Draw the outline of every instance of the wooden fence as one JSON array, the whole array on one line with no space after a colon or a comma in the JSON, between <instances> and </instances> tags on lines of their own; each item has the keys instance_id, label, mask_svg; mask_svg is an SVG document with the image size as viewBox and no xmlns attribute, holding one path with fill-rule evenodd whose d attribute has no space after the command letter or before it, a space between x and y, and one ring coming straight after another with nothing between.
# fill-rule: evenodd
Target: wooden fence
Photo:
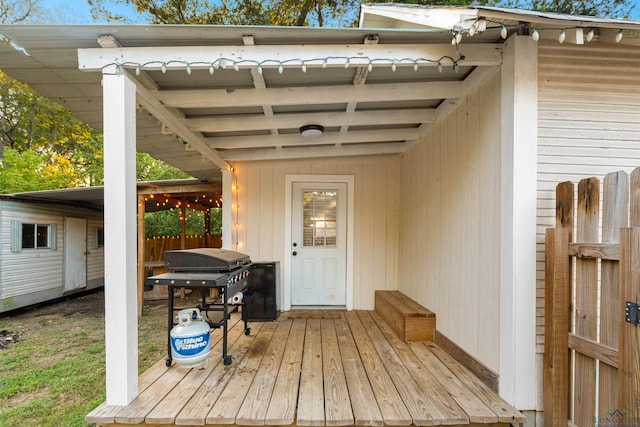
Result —
<instances>
[{"instance_id":1,"label":"wooden fence","mask_svg":"<svg viewBox=\"0 0 640 427\"><path fill-rule=\"evenodd\" d=\"M640 167L629 176L624 172L611 173L605 177L603 185L602 218L600 222L600 182L595 177L579 181L577 195L577 209L574 205L574 185L570 181L559 184L556 190L556 228L546 230L545 314L544 412L545 426L565 426L574 424L578 426L640 426L640 325L626 320L637 312L632 306L640 302Z\"/></svg>"},{"instance_id":2,"label":"wooden fence","mask_svg":"<svg viewBox=\"0 0 640 427\"><path fill-rule=\"evenodd\" d=\"M162 261L164 250L181 249L181 237L177 236L166 236L164 237L153 237L145 239L145 262ZM204 236L185 236L185 249L204 247L208 247L221 248L221 236L217 235L208 235Z\"/></svg>"}]
</instances>

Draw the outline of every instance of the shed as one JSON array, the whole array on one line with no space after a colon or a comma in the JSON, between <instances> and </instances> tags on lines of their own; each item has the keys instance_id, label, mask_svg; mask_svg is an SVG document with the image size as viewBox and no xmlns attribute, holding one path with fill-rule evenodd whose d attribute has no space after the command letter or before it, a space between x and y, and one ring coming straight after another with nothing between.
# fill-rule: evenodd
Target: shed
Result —
<instances>
[{"instance_id":1,"label":"shed","mask_svg":"<svg viewBox=\"0 0 640 427\"><path fill-rule=\"evenodd\" d=\"M0 313L57 298L74 293L104 286L104 227L101 209L89 204L75 204L63 201L53 201L18 195L7 196L3 195L0 199L0 228L2 237L0 243Z\"/></svg>"},{"instance_id":2,"label":"shed","mask_svg":"<svg viewBox=\"0 0 640 427\"><path fill-rule=\"evenodd\" d=\"M74 293L98 288L104 286L104 188L100 186L67 189L47 190L0 195L0 219L3 239L0 243L0 312L7 311L51 300ZM153 212L178 207L182 209L186 207L207 211L216 205L221 193L219 182L205 182L195 179L137 182L138 213ZM139 231L138 275L143 278L146 272L144 248L145 244L144 221L138 223ZM143 279L139 279L138 292L141 297L143 292ZM138 309L141 313L142 300L140 296ZM184 245L184 229L180 244Z\"/></svg>"},{"instance_id":3,"label":"shed","mask_svg":"<svg viewBox=\"0 0 640 427\"><path fill-rule=\"evenodd\" d=\"M331 305L352 309L372 309L375 290L399 290L438 314L438 333L497 378L500 396L521 410L542 410L543 230L553 220L552 189L559 181L638 166L640 93L638 21L591 18L484 7L432 7L385 4L363 5L359 29L129 25L119 26L1 26L0 30L18 49L0 45L1 68L67 108L105 133L105 214L112 230L105 235L107 350L107 404L124 406L137 396L135 284L135 220L134 149L148 152L200 178L221 177L224 215L223 247L245 252L255 259L279 261L283 268L279 307ZM326 256L297 256L298 248L325 245L339 250ZM303 207L313 205L304 222Z\"/></svg>"}]
</instances>

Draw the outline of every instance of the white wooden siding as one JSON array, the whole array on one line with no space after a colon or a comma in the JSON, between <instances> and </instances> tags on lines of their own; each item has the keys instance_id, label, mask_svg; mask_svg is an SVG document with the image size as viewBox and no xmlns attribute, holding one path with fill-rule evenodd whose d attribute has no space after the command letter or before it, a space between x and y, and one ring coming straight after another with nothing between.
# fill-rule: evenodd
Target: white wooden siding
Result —
<instances>
[{"instance_id":1,"label":"white wooden siding","mask_svg":"<svg viewBox=\"0 0 640 427\"><path fill-rule=\"evenodd\" d=\"M499 361L499 288L500 104L500 78L498 73L478 90L468 96L464 102L421 141L405 153L402 163L402 201L400 217L400 250L399 289L437 314L437 329L473 356L498 373Z\"/></svg>"},{"instance_id":2,"label":"white wooden siding","mask_svg":"<svg viewBox=\"0 0 640 427\"><path fill-rule=\"evenodd\" d=\"M0 204L0 299L10 298L27 294L48 291L47 295L55 295L62 296L63 288L64 228L64 216L71 213L75 216L89 218L89 227L102 227L102 221L100 213L77 208L47 204L43 205L31 203L3 200ZM11 220L16 220L23 223L56 224L57 232L57 249L26 249L19 252L11 252ZM88 255L88 280L97 280L104 277L104 268L103 247ZM88 233L88 244L92 234ZM51 292L59 290L59 295Z\"/></svg>"},{"instance_id":3,"label":"white wooden siding","mask_svg":"<svg viewBox=\"0 0 640 427\"><path fill-rule=\"evenodd\" d=\"M607 173L622 170L629 172L640 165L640 60L640 48L620 45L587 44L583 46L560 45L553 42L540 45L539 54L538 186L537 271L537 353L544 353L544 236L546 228L555 226L555 188L559 182L571 181L576 184L581 179L594 176L602 179Z\"/></svg>"},{"instance_id":4,"label":"white wooden siding","mask_svg":"<svg viewBox=\"0 0 640 427\"><path fill-rule=\"evenodd\" d=\"M43 213L36 213L19 206L15 209L5 209L2 216L1 233L2 237L2 250L0 254L0 299L9 298L24 294L59 288L62 286L62 261L64 253L63 248L63 220L62 216ZM11 220L16 220L23 223L56 224L57 230L57 249L25 249L20 252L11 252Z\"/></svg>"},{"instance_id":5,"label":"white wooden siding","mask_svg":"<svg viewBox=\"0 0 640 427\"><path fill-rule=\"evenodd\" d=\"M234 185L237 180L237 195L232 202L239 207L233 210L233 242L232 249L247 253L253 261L283 261L284 252L285 200L285 175L353 175L355 183L354 198L354 309L374 309L374 289L397 289L398 249L398 228L400 197L399 183L400 175L400 159L397 155L376 157L344 159L324 159L300 161L265 162L245 162L234 165ZM237 232L234 224L238 224Z\"/></svg>"}]
</instances>

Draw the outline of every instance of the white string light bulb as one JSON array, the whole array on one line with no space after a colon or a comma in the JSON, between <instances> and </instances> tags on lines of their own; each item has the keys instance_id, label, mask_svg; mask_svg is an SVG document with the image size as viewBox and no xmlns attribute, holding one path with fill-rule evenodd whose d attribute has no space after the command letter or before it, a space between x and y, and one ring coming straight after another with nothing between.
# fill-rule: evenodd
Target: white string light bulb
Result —
<instances>
[{"instance_id":1,"label":"white string light bulb","mask_svg":"<svg viewBox=\"0 0 640 427\"><path fill-rule=\"evenodd\" d=\"M475 24L476 23L472 24L468 31L469 36L472 37L476 34L476 28Z\"/></svg>"},{"instance_id":2,"label":"white string light bulb","mask_svg":"<svg viewBox=\"0 0 640 427\"><path fill-rule=\"evenodd\" d=\"M623 37L623 30L619 30L615 37L615 41L616 43L620 43Z\"/></svg>"},{"instance_id":3,"label":"white string light bulb","mask_svg":"<svg viewBox=\"0 0 640 427\"><path fill-rule=\"evenodd\" d=\"M533 41L538 42L539 40L539 32L534 28L531 34Z\"/></svg>"},{"instance_id":4,"label":"white string light bulb","mask_svg":"<svg viewBox=\"0 0 640 427\"><path fill-rule=\"evenodd\" d=\"M506 39L508 34L506 26L503 25L501 28L500 33L500 35L502 39Z\"/></svg>"},{"instance_id":5,"label":"white string light bulb","mask_svg":"<svg viewBox=\"0 0 640 427\"><path fill-rule=\"evenodd\" d=\"M566 38L566 33L564 29L560 32L558 40L560 44L564 43L564 42Z\"/></svg>"},{"instance_id":6,"label":"white string light bulb","mask_svg":"<svg viewBox=\"0 0 640 427\"><path fill-rule=\"evenodd\" d=\"M590 29L587 33L586 40L587 42L591 42L593 40L595 32L594 29Z\"/></svg>"}]
</instances>

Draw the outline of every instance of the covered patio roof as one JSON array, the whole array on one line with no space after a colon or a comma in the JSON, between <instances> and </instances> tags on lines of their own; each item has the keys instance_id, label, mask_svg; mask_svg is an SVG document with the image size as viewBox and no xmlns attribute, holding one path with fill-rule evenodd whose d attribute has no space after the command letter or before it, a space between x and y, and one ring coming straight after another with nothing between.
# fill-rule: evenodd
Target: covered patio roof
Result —
<instances>
[{"instance_id":1,"label":"covered patio roof","mask_svg":"<svg viewBox=\"0 0 640 427\"><path fill-rule=\"evenodd\" d=\"M450 110L454 104L502 63L499 31L487 31L458 46L451 44L452 34L446 30L326 29L310 28L113 25L45 26L0 26L0 32L15 45L0 45L1 68L8 74L28 84L41 94L60 103L82 120L101 131L103 126L101 71L128 73L137 84L139 110L137 116L137 149L169 163L200 179L212 181L220 180L220 169L235 161L370 155L400 153ZM325 129L321 136L307 138L301 135L300 127L317 124Z\"/></svg>"},{"instance_id":2,"label":"covered patio roof","mask_svg":"<svg viewBox=\"0 0 640 427\"><path fill-rule=\"evenodd\" d=\"M589 29L595 29L595 40L612 42L620 30L625 30L622 43L639 44L640 21L591 18L484 7L429 7L413 5L371 4L362 6L361 28L357 29L274 27L236 27L181 25L2 25L0 33L13 44L0 44L0 66L6 73L26 83L41 94L60 103L82 120L101 131L103 123L101 73L124 72L136 82L139 108L137 116L137 150L159 158L202 180L220 181L220 169L236 161L337 157L401 153L450 111L455 104L501 65L503 32L524 34L536 27L543 37L557 38L560 30L567 30L566 42L584 43ZM300 127L315 124L324 128L322 136L306 138L300 134Z\"/></svg>"}]
</instances>

